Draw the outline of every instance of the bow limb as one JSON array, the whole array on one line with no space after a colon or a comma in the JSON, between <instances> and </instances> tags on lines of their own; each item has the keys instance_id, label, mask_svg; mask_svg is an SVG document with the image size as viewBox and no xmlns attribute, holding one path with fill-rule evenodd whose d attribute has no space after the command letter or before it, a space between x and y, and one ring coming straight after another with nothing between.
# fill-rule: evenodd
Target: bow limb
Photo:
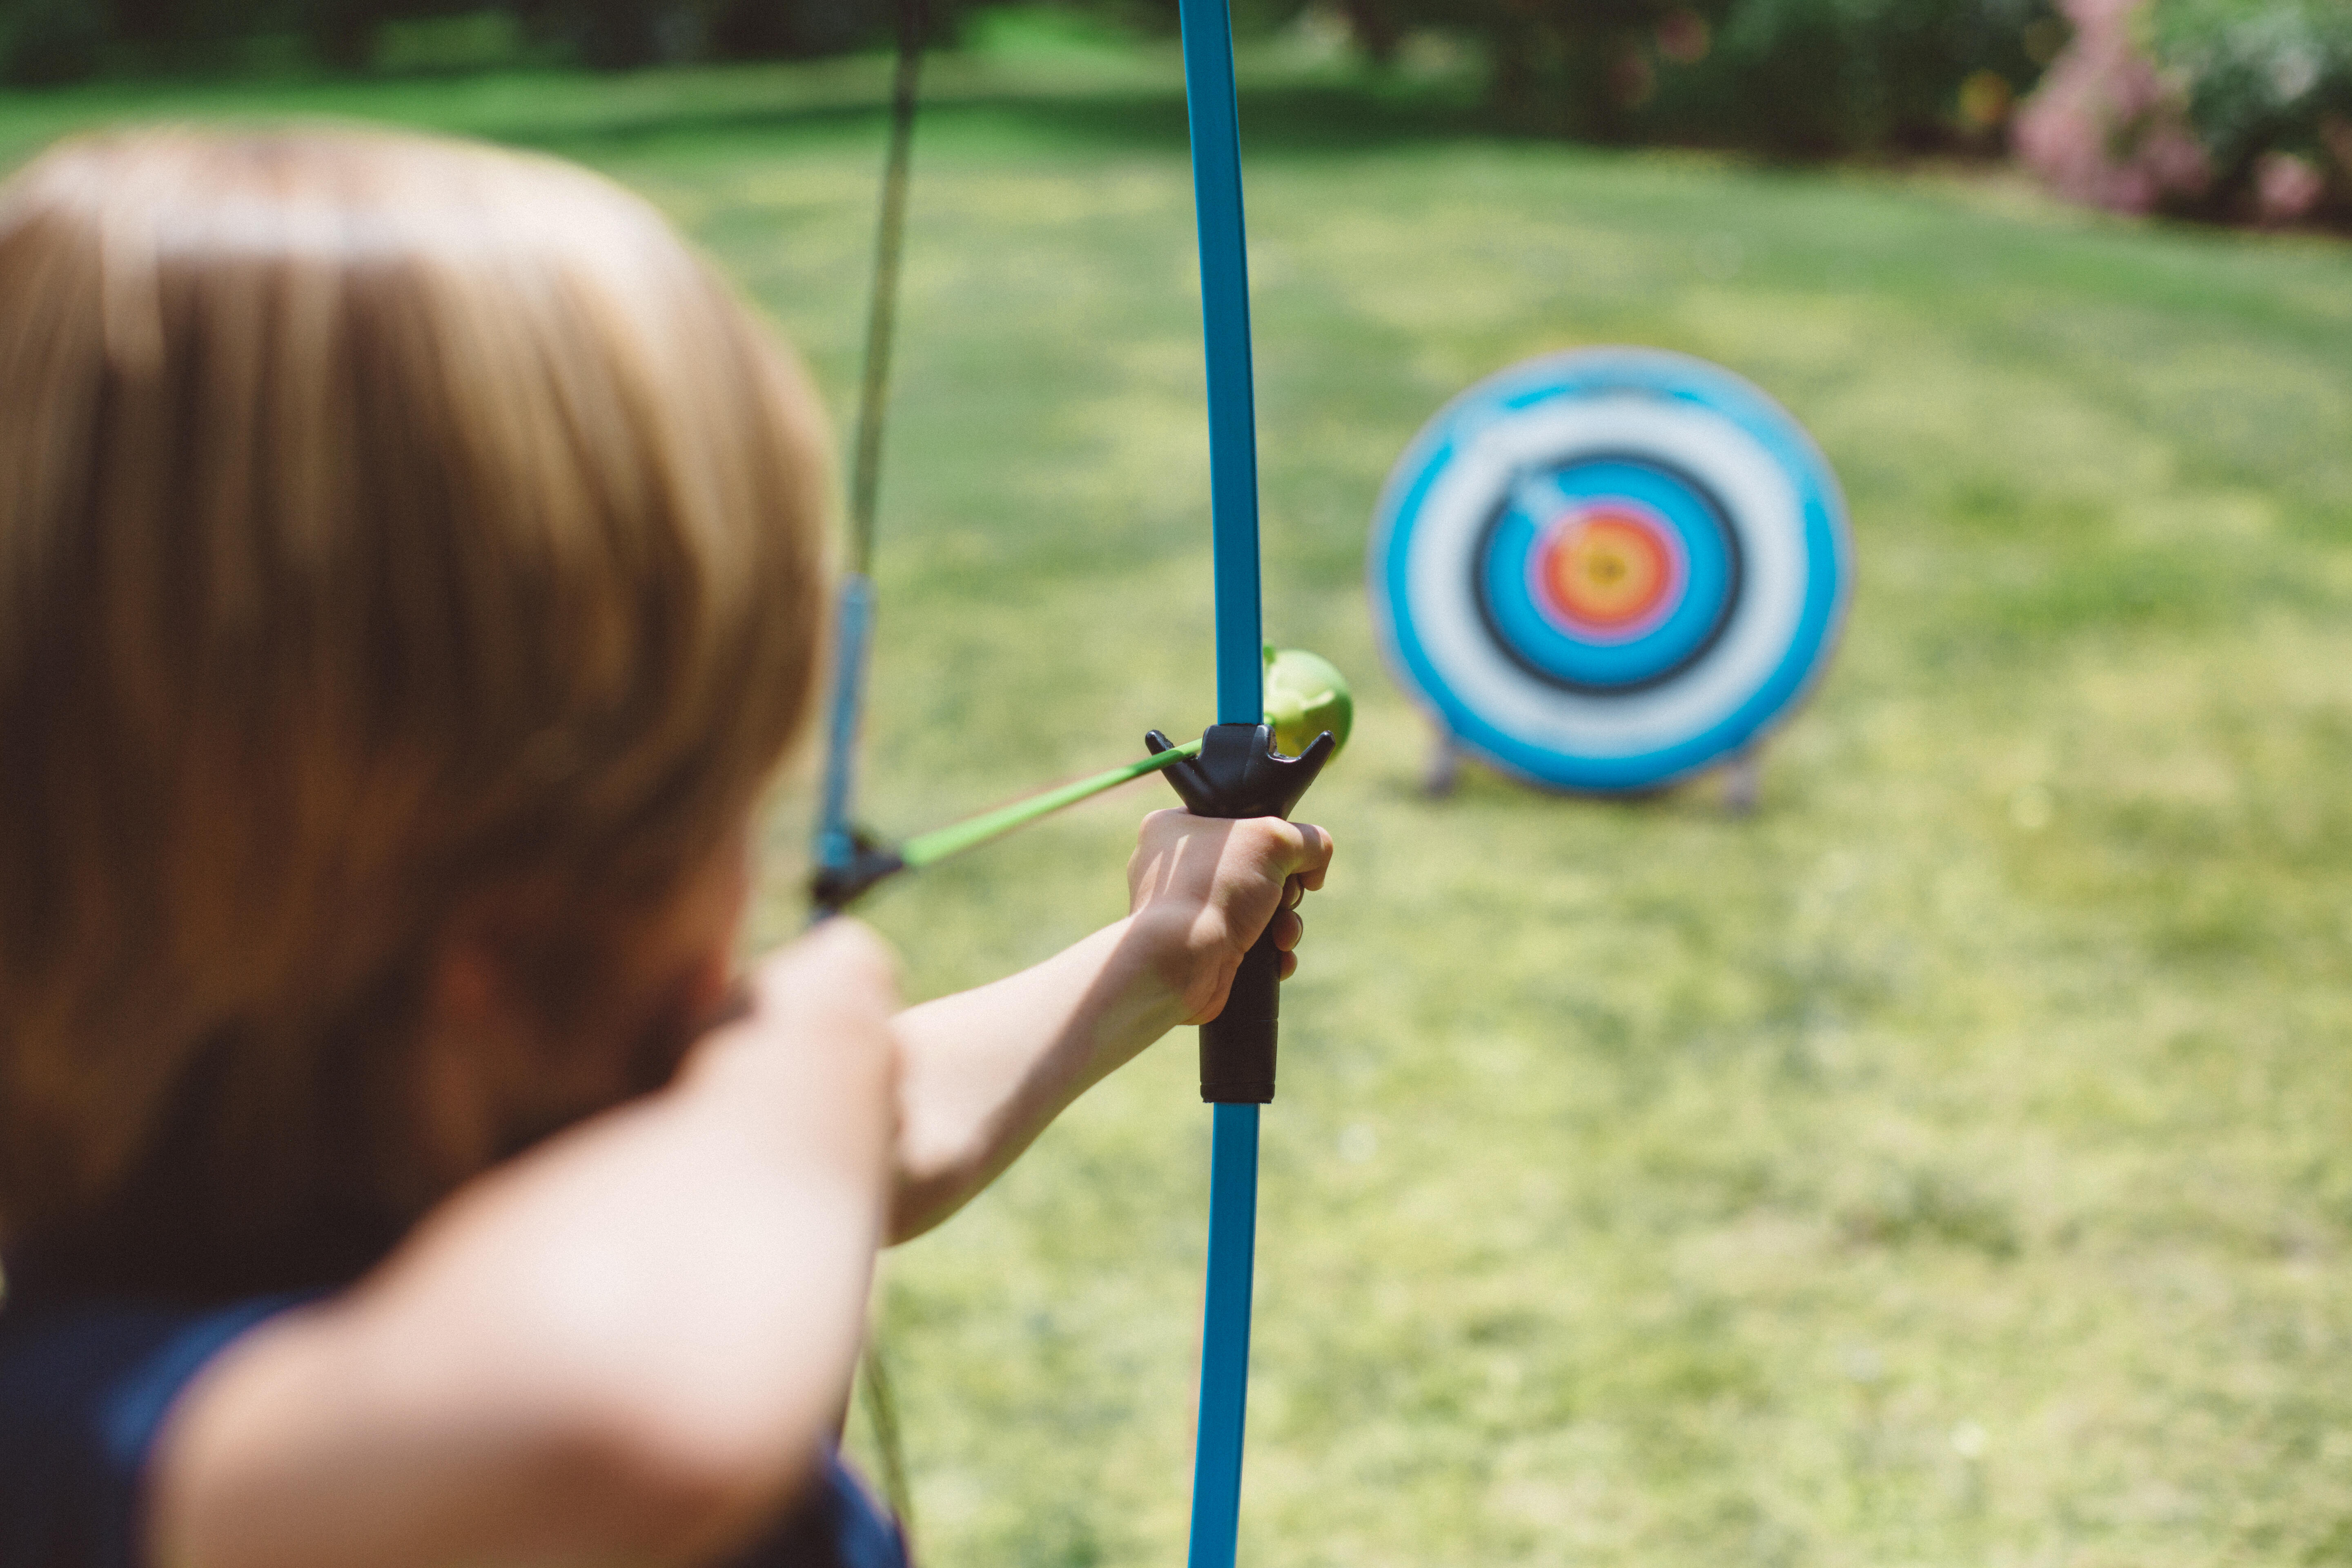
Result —
<instances>
[{"instance_id":1,"label":"bow limb","mask_svg":"<svg viewBox=\"0 0 2352 1568\"><path fill-rule=\"evenodd\" d=\"M1226 0L1180 0L1200 259L1211 454L1216 636L1217 715L1220 726L1260 726L1263 721L1260 547L1247 266L1230 12ZM1212 1026L1203 1027L1203 1095L1214 1102L1210 1231L1189 1568L1232 1568L1235 1556L1244 1429L1253 1284L1260 1104L1272 1092L1272 1025L1279 958L1267 937L1245 962L1221 1024L1263 1018L1265 1050L1265 1092L1228 1100L1212 1090Z\"/></svg>"}]
</instances>

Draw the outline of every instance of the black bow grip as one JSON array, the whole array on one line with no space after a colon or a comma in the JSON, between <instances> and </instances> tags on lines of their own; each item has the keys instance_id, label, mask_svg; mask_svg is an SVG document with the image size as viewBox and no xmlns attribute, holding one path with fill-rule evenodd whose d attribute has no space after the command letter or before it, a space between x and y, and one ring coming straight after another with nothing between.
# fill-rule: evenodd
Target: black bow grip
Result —
<instances>
[{"instance_id":1,"label":"black bow grip","mask_svg":"<svg viewBox=\"0 0 2352 1568\"><path fill-rule=\"evenodd\" d=\"M1223 819L1287 817L1337 747L1330 733L1322 733L1296 759L1276 752L1271 725L1217 724L1203 731L1202 752L1162 770L1173 788L1193 815ZM1275 1097L1280 961L1270 921L1240 965L1223 1010L1200 1028L1201 1098L1210 1103L1267 1103ZM1169 750L1173 743L1155 729L1145 739L1153 755Z\"/></svg>"}]
</instances>

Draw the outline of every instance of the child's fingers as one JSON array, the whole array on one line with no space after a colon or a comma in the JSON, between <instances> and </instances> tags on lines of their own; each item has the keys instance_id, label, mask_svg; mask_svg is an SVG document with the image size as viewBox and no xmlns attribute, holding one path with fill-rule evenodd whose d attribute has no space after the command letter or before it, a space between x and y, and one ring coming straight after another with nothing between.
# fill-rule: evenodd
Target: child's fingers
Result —
<instances>
[{"instance_id":1,"label":"child's fingers","mask_svg":"<svg viewBox=\"0 0 2352 1568\"><path fill-rule=\"evenodd\" d=\"M1231 827L1254 856L1265 874L1287 880L1296 878L1308 891L1319 887L1333 853L1330 835L1314 825L1294 823L1273 817L1261 817L1236 823Z\"/></svg>"},{"instance_id":2,"label":"child's fingers","mask_svg":"<svg viewBox=\"0 0 2352 1568\"><path fill-rule=\"evenodd\" d=\"M1319 826L1272 817L1225 819L1200 817L1172 807L1147 814L1139 830L1138 863L1167 854L1190 839L1202 838L1243 846L1268 873L1300 877L1307 889L1319 889L1334 851L1330 835Z\"/></svg>"},{"instance_id":3,"label":"child's fingers","mask_svg":"<svg viewBox=\"0 0 2352 1568\"><path fill-rule=\"evenodd\" d=\"M1303 937L1304 926L1302 917L1295 911L1286 909L1277 912L1268 927L1276 947L1286 952L1295 950Z\"/></svg>"},{"instance_id":4,"label":"child's fingers","mask_svg":"<svg viewBox=\"0 0 2352 1568\"><path fill-rule=\"evenodd\" d=\"M1291 868L1291 873L1305 890L1316 890L1321 888L1333 856L1334 841L1327 831L1312 824L1290 824L1301 840L1301 860Z\"/></svg>"}]
</instances>

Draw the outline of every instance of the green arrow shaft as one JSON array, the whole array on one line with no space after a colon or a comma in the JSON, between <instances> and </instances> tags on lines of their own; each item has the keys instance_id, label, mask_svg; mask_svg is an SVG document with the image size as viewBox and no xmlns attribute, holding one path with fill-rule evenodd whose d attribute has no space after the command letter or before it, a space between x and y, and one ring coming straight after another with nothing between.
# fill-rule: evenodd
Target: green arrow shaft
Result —
<instances>
[{"instance_id":1,"label":"green arrow shaft","mask_svg":"<svg viewBox=\"0 0 2352 1568\"><path fill-rule=\"evenodd\" d=\"M1163 752L1058 787L965 820L915 836L899 846L898 853L907 867L916 868L929 866L990 841L1044 816L1198 753L1202 743L1196 739Z\"/></svg>"}]
</instances>

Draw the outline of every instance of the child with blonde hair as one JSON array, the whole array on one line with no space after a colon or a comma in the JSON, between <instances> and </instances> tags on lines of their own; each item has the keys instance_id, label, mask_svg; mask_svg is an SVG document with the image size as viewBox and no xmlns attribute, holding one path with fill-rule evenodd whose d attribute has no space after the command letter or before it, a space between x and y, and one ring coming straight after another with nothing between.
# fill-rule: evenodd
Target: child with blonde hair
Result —
<instances>
[{"instance_id":1,"label":"child with blonde hair","mask_svg":"<svg viewBox=\"0 0 2352 1568\"><path fill-rule=\"evenodd\" d=\"M899 1537L832 1455L877 1247L934 1226L994 1177L1076 1097L1175 1025L1215 1015L1244 952L1269 924L1286 950L1331 848L1315 827L1152 814L1129 868L1131 914L1042 964L985 988L901 1010L887 952L862 926L837 920L739 977L732 966L761 796L807 728L826 598L827 435L802 373L647 206L588 174L548 160L395 135L178 132L69 142L0 185L0 1563L10 1568L428 1568L435 1564L899 1563Z\"/></svg>"}]
</instances>

